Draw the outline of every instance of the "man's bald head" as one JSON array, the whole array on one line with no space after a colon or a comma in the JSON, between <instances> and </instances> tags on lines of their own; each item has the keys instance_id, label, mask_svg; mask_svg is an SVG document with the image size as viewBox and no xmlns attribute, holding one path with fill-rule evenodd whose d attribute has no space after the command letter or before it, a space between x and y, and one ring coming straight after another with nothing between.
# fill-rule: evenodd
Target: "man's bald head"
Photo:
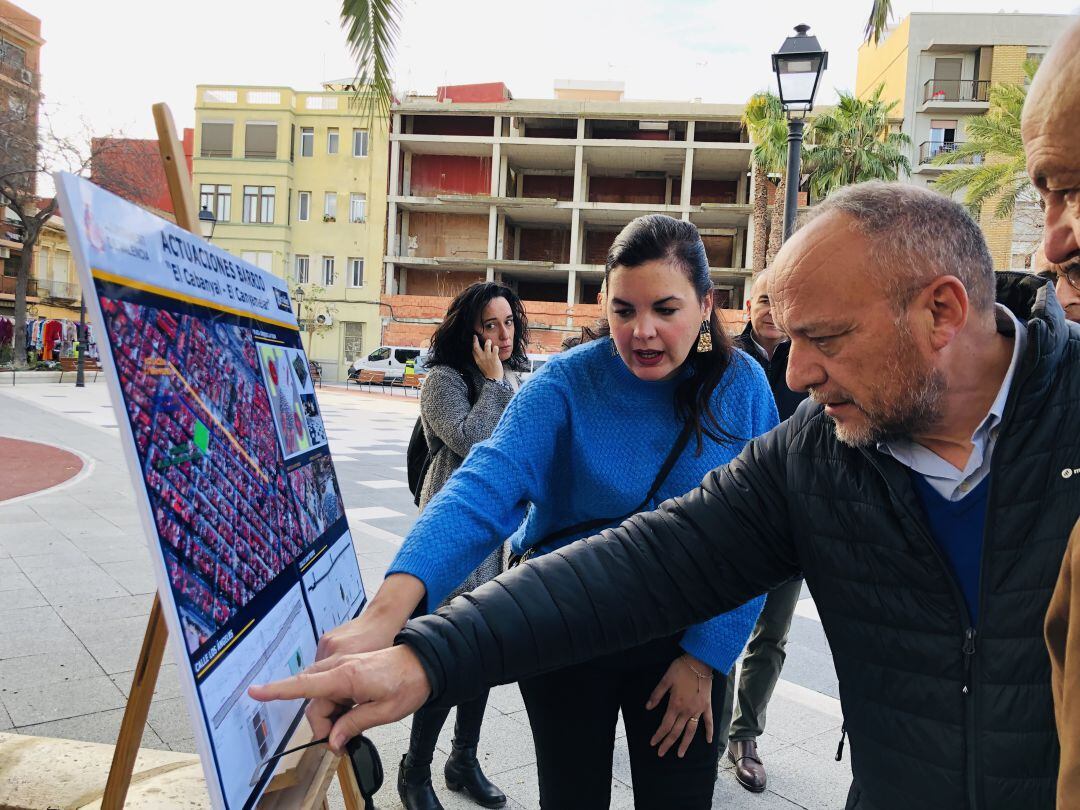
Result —
<instances>
[{"instance_id":1,"label":"man's bald head","mask_svg":"<svg viewBox=\"0 0 1080 810\"><path fill-rule=\"evenodd\" d=\"M772 275L771 271L766 270L759 273L754 277L747 296L746 305L746 314L750 321L754 339L765 351L771 358L772 352L777 344L784 339L785 335L776 325L772 318L771 301L769 291L770 279Z\"/></svg>"},{"instance_id":2,"label":"man's bald head","mask_svg":"<svg viewBox=\"0 0 1080 810\"><path fill-rule=\"evenodd\" d=\"M767 293L769 280L771 276L771 270L766 269L754 276L748 298L752 299L759 294Z\"/></svg>"},{"instance_id":3,"label":"man's bald head","mask_svg":"<svg viewBox=\"0 0 1080 810\"><path fill-rule=\"evenodd\" d=\"M1080 113L1080 98L1075 91L1080 78L1080 20L1076 20L1061 36L1042 61L1038 71L1029 89L1022 116L1022 126L1025 130L1032 126L1049 125L1060 129L1060 118Z\"/></svg>"},{"instance_id":4,"label":"man's bald head","mask_svg":"<svg viewBox=\"0 0 1080 810\"><path fill-rule=\"evenodd\" d=\"M1075 147L1076 134L1080 129L1080 54L1080 21L1076 21L1066 30L1044 59L1028 92L1023 111L1022 130L1029 174L1045 203L1046 224L1044 242L1047 259L1053 263L1061 263L1080 254L1080 190L1080 153Z\"/></svg>"}]
</instances>

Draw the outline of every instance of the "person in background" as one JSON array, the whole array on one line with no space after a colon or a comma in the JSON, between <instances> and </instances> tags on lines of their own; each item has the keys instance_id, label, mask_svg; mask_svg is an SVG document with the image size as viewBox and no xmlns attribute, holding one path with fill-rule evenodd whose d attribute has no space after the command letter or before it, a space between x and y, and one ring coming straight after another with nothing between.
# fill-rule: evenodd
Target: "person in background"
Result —
<instances>
[{"instance_id":1,"label":"person in background","mask_svg":"<svg viewBox=\"0 0 1080 810\"><path fill-rule=\"evenodd\" d=\"M1080 152L1076 147L1080 124L1080 21L1074 21L1046 55L1029 89L1022 116L1021 129L1026 154L1028 174L1041 197L1045 213L1043 252L1056 275L1056 292L1070 319L1080 321ZM1061 751L1057 787L1058 809L1080 808L1080 522L1071 535L1045 622L1045 636L1050 658L1055 715ZM1080 460L1074 459L1047 472L1059 487L1080 475ZM1072 433L1076 431L1077 402L1071 403ZM1071 340L1080 342L1080 327L1073 327ZM1077 497L1073 494L1064 492L1060 497Z\"/></svg>"},{"instance_id":2,"label":"person in background","mask_svg":"<svg viewBox=\"0 0 1080 810\"><path fill-rule=\"evenodd\" d=\"M799 576L770 592L750 638L742 661L737 685L735 671L729 672L729 691L735 695L727 752L728 759L733 762L735 778L748 791L759 793L766 789L767 777L756 739L764 732L767 707L780 676L786 655L786 644L795 609L801 595L803 581ZM771 271L765 270L754 277L746 307L749 321L743 331L733 342L762 365L776 403L780 420L788 419L808 394L804 391L793 391L786 382L790 342L774 321L769 294ZM730 703L725 709L723 721L732 713Z\"/></svg>"},{"instance_id":3,"label":"person in background","mask_svg":"<svg viewBox=\"0 0 1080 810\"><path fill-rule=\"evenodd\" d=\"M433 335L426 363L429 370L420 394L420 419L431 456L420 492L419 506L422 512L450 478L476 443L488 439L521 382L517 371L528 367L525 353L528 340L527 318L521 301L509 287L490 282L473 283L453 300L442 323ZM450 790L464 790L483 807L502 807L507 797L483 773L476 755L488 695L486 691L477 698L458 705L451 753L443 771ZM434 791L430 770L438 737L450 709L425 707L414 713L408 753L403 757L398 776L398 791L405 810L437 810L442 807ZM493 551L448 598L470 591L502 571L502 548ZM409 359L404 373L415 373L415 359Z\"/></svg>"},{"instance_id":4,"label":"person in background","mask_svg":"<svg viewBox=\"0 0 1080 810\"><path fill-rule=\"evenodd\" d=\"M1040 244L1033 258L1032 265L1033 271L1050 279L1054 284L1057 297L1070 320L1080 323L1080 255L1073 256L1060 264L1050 262L1046 257L1044 246Z\"/></svg>"},{"instance_id":5,"label":"person in background","mask_svg":"<svg viewBox=\"0 0 1080 810\"><path fill-rule=\"evenodd\" d=\"M607 256L605 305L608 329L600 338L552 357L513 398L490 440L479 444L415 523L366 612L323 638L321 660L336 661L341 655L387 647L418 606L429 610L510 532L512 551L542 559L561 556L566 545L694 487L709 471L733 458L748 440L777 424L776 410L761 367L732 346L713 309L713 286L703 243L694 224L657 214L634 219L616 238ZM571 655L570 649L542 651L534 672L520 683L536 749L541 806L547 810L607 808L611 798L613 753L620 710L625 726L637 810L703 810L710 808L727 727L714 727L712 710L730 701L726 677L743 647L764 600L751 594L725 613L598 658L573 643L576 666L547 666L543 661ZM315 702L310 711L317 731L329 731L326 704ZM525 595L525 601L562 602L558 593ZM675 583L688 574L681 566L666 574ZM529 645L527 629L508 646ZM597 618L602 621L607 607L598 606Z\"/></svg>"}]
</instances>

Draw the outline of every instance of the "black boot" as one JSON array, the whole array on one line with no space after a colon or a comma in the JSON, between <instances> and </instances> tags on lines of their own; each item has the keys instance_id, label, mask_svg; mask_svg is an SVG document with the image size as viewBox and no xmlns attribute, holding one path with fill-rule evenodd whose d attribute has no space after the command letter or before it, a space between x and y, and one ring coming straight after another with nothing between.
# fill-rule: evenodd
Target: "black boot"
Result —
<instances>
[{"instance_id":1,"label":"black boot","mask_svg":"<svg viewBox=\"0 0 1080 810\"><path fill-rule=\"evenodd\" d=\"M476 747L460 747L454 744L444 770L447 787L452 791L465 790L481 807L496 808L504 806L507 800L506 795L483 774L476 756Z\"/></svg>"},{"instance_id":2,"label":"black boot","mask_svg":"<svg viewBox=\"0 0 1080 810\"><path fill-rule=\"evenodd\" d=\"M399 770L397 788L402 804L406 810L444 810L435 793L432 785L430 765L420 766L408 764L408 755L403 755Z\"/></svg>"}]
</instances>

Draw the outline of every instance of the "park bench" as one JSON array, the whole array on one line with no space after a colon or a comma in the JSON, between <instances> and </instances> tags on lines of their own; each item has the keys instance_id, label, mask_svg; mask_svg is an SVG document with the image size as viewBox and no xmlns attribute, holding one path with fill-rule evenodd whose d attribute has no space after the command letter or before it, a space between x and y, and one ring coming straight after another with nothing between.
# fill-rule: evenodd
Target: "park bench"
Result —
<instances>
[{"instance_id":1,"label":"park bench","mask_svg":"<svg viewBox=\"0 0 1080 810\"><path fill-rule=\"evenodd\" d=\"M60 358L60 370L61 372L59 381L61 384L65 373L77 373L77 358L73 357ZM94 372L94 380L96 383L97 374L103 370L99 362L88 357L84 358L84 372Z\"/></svg>"},{"instance_id":2,"label":"park bench","mask_svg":"<svg viewBox=\"0 0 1080 810\"><path fill-rule=\"evenodd\" d=\"M385 384L385 372L380 371L360 370L358 376L354 379L346 381L346 388L350 382L361 387L366 384L371 391L371 386L376 384L381 386Z\"/></svg>"},{"instance_id":3,"label":"park bench","mask_svg":"<svg viewBox=\"0 0 1080 810\"><path fill-rule=\"evenodd\" d=\"M407 397L409 390L416 390L418 397L425 375L417 374L408 374L391 382L391 394L393 395L395 388L401 388Z\"/></svg>"}]
</instances>

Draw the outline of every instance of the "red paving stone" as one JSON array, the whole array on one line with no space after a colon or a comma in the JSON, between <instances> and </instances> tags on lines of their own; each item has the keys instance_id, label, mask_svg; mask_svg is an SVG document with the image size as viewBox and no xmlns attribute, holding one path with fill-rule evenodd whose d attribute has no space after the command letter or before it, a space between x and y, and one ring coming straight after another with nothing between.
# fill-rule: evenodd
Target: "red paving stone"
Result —
<instances>
[{"instance_id":1,"label":"red paving stone","mask_svg":"<svg viewBox=\"0 0 1080 810\"><path fill-rule=\"evenodd\" d=\"M0 437L0 502L46 489L68 480L79 473L83 466L83 461L75 454L54 446L35 442Z\"/></svg>"}]
</instances>

